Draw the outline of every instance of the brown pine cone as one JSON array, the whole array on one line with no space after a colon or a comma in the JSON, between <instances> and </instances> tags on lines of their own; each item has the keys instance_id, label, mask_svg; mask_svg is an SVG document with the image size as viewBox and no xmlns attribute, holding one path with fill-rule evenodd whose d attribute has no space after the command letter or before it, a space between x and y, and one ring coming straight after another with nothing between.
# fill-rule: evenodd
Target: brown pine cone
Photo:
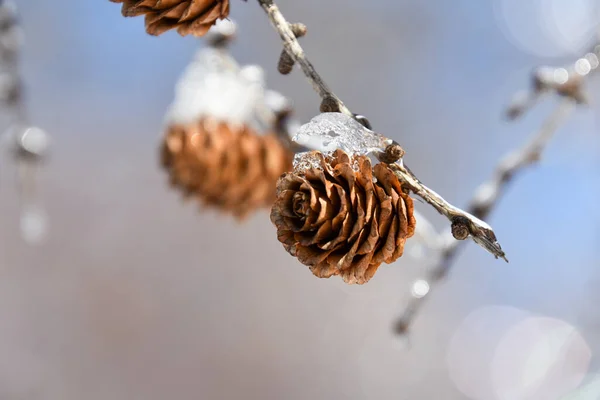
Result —
<instances>
[{"instance_id":1,"label":"brown pine cone","mask_svg":"<svg viewBox=\"0 0 600 400\"><path fill-rule=\"evenodd\" d=\"M184 36L189 34L200 37L206 34L212 25L216 23L217 19L226 19L229 13L229 0L109 0L116 3L123 3L122 11L123 16L129 17L145 15L145 19L146 31L152 35L159 35L171 29L177 29L178 33Z\"/></svg>"},{"instance_id":2,"label":"brown pine cone","mask_svg":"<svg viewBox=\"0 0 600 400\"><path fill-rule=\"evenodd\" d=\"M352 159L340 149L328 158L314 151L320 163L305 170L287 173L280 178L277 185L277 198L271 211L271 220L277 228L278 238L288 252L310 268L314 275L324 279L338 274L348 284L363 284L371 279L382 262L391 263L402 255L406 239L413 235L415 228L412 199L405 193L399 180L386 164L380 163L373 168L367 156L356 156Z\"/></svg>"},{"instance_id":3,"label":"brown pine cone","mask_svg":"<svg viewBox=\"0 0 600 400\"><path fill-rule=\"evenodd\" d=\"M260 135L248 127L235 128L226 123L204 118L200 122L184 125L173 125L169 127L161 149L161 159L163 167L169 172L171 184L182 189L186 196L198 196L202 203L233 214L241 219L258 208L271 206L275 198L275 186L279 175L292 169L292 154L280 141L275 134Z\"/></svg>"}]
</instances>

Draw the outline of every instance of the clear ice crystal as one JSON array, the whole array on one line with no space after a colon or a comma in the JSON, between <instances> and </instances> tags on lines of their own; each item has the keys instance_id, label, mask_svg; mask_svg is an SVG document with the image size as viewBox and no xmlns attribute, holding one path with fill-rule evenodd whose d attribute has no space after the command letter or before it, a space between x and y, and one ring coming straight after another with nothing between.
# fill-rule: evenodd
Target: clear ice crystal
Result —
<instances>
[{"instance_id":1,"label":"clear ice crystal","mask_svg":"<svg viewBox=\"0 0 600 400\"><path fill-rule=\"evenodd\" d=\"M321 164L321 160L314 151L309 151L307 152L303 152L295 154L293 161L294 171L299 172L306 171L312 168L318 169L322 168Z\"/></svg>"},{"instance_id":2,"label":"clear ice crystal","mask_svg":"<svg viewBox=\"0 0 600 400\"><path fill-rule=\"evenodd\" d=\"M337 149L343 150L350 155L367 155L373 152L384 150L387 145L391 143L387 138L366 128L353 118L345 114L339 113L322 113L314 118L309 122L300 127L293 139L298 144L312 150L317 150L329 154Z\"/></svg>"}]
</instances>

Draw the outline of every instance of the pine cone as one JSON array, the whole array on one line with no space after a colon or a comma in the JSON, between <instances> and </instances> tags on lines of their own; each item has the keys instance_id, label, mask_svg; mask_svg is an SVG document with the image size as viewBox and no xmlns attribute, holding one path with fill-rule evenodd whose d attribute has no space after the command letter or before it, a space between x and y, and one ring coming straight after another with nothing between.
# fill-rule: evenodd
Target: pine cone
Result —
<instances>
[{"instance_id":1,"label":"pine cone","mask_svg":"<svg viewBox=\"0 0 600 400\"><path fill-rule=\"evenodd\" d=\"M402 255L406 239L413 235L415 228L415 219L413 215L413 200L403 191L400 181L385 163L378 163L373 169L367 156L356 156L351 158L341 150L336 150L331 157L324 157L321 153L313 152L319 163L304 170L284 174L278 182L276 200L271 211L271 220L277 228L278 238L288 252L310 268L314 275L324 279L338 274L348 284L363 284L371 279L382 262L391 263Z\"/></svg>"},{"instance_id":2,"label":"pine cone","mask_svg":"<svg viewBox=\"0 0 600 400\"><path fill-rule=\"evenodd\" d=\"M237 218L243 218L256 209L272 205L275 198L275 185L279 176L292 168L292 154L280 141L275 134L260 135L248 127L235 128L223 122L218 122L212 119L204 119L198 122L185 125L171 125L168 129L166 137L161 149L161 159L163 167L169 172L171 184L183 190L186 196L198 196L203 203L234 214Z\"/></svg>"},{"instance_id":3,"label":"pine cone","mask_svg":"<svg viewBox=\"0 0 600 400\"><path fill-rule=\"evenodd\" d=\"M177 29L178 33L183 36L190 34L198 37L206 34L212 25L216 23L217 19L226 19L229 13L229 0L109 0L116 3L123 3L122 11L123 16L129 17L145 15L145 19L146 31L152 35L159 35L171 29Z\"/></svg>"}]
</instances>

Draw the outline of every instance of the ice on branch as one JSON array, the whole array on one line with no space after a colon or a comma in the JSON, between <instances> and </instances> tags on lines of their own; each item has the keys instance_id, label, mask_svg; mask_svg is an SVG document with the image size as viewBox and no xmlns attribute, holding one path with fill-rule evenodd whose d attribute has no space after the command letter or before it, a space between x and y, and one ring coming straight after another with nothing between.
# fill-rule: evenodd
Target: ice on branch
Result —
<instances>
[{"instance_id":1,"label":"ice on branch","mask_svg":"<svg viewBox=\"0 0 600 400\"><path fill-rule=\"evenodd\" d=\"M350 116L340 113L322 113L300 128L293 138L294 142L307 148L320 151L325 154L331 153L337 149L344 150L347 154L366 155L378 152L382 152L391 141L385 137L366 128Z\"/></svg>"},{"instance_id":2,"label":"ice on branch","mask_svg":"<svg viewBox=\"0 0 600 400\"><path fill-rule=\"evenodd\" d=\"M293 141L304 148L312 151L297 153L294 158L294 167L296 171L314 168L320 168L321 162L321 157L318 153L329 155L339 148L350 155L368 155L374 153L381 153L391 141L383 136L368 129L348 115L340 113L322 113L300 127L294 136Z\"/></svg>"},{"instance_id":3,"label":"ice on branch","mask_svg":"<svg viewBox=\"0 0 600 400\"><path fill-rule=\"evenodd\" d=\"M380 159L385 158L386 150L390 148L393 141L366 128L353 118L341 113L323 113L314 118L308 123L299 128L293 139L296 143L311 150L316 150L297 154L294 159L294 171L302 171L313 168L319 168L321 153L329 155L338 148L350 155L373 155ZM447 217L453 225L461 228L467 234L462 236L460 240L470 237L478 244L496 257L506 259L505 254L497 240L494 232L490 226L473 215L453 206L434 191L423 185L403 163L387 163L401 182L415 194L432 206L441 214Z\"/></svg>"}]
</instances>

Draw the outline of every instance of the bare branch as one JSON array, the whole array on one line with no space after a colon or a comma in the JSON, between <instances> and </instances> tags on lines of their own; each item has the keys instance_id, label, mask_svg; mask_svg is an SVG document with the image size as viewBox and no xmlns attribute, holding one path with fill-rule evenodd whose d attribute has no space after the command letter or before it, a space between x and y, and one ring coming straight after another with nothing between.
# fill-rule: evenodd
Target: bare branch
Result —
<instances>
[{"instance_id":1,"label":"bare branch","mask_svg":"<svg viewBox=\"0 0 600 400\"><path fill-rule=\"evenodd\" d=\"M589 76L598 72L600 65L600 24L594 46L586 53L566 68L544 67L536 68L532 74L531 89L516 95L506 114L510 120L522 115L543 98L550 94L558 95L563 99L528 143L504 157L498 165L494 174L489 181L485 182L477 189L469 207L469 213L478 218L486 219L498 202L517 173L538 161L556 132L578 104L585 104L587 100L584 85ZM469 226L462 225L463 222L455 220L452 227L452 235L448 233L441 234L438 241L443 243L439 252L439 259L435 261L426 278L413 283L412 295L395 326L396 331L401 334L406 333L424 300L426 294L448 274L460 246L457 235L464 233ZM421 292L415 295L414 285L427 288L427 293Z\"/></svg>"},{"instance_id":2,"label":"bare branch","mask_svg":"<svg viewBox=\"0 0 600 400\"><path fill-rule=\"evenodd\" d=\"M436 209L441 214L445 216L453 223L460 221L468 230L469 234L473 240L497 258L501 258L508 262L506 258L505 254L497 240L495 234L490 226L473 215L458 208L450 204L434 191L422 184L408 168L400 164L395 164L391 166L395 173L401 181L407 184L414 193Z\"/></svg>"},{"instance_id":3,"label":"bare branch","mask_svg":"<svg viewBox=\"0 0 600 400\"><path fill-rule=\"evenodd\" d=\"M23 99L23 86L19 70L19 52L21 44L21 31L18 20L14 3L7 1L0 3L0 73L1 77L0 82L0 102L9 119L9 124L19 123L26 119L26 114Z\"/></svg>"},{"instance_id":4,"label":"bare branch","mask_svg":"<svg viewBox=\"0 0 600 400\"><path fill-rule=\"evenodd\" d=\"M524 146L508 154L498 165L491 179L483 184L477 189L469 207L469 213L479 218L486 218L497 204L517 174L540 159L543 152L561 125L575 108L575 101L565 98L544 122L542 126ZM444 233L439 240L444 240L440 252L439 259L429 271L426 278L418 280L413 283L412 295L395 325L395 331L401 334L406 333L417 313L427 297L426 294L448 274L458 250L460 249L461 242L454 239L450 233ZM427 293L420 292L415 295L414 286L427 287Z\"/></svg>"},{"instance_id":5,"label":"bare branch","mask_svg":"<svg viewBox=\"0 0 600 400\"><path fill-rule=\"evenodd\" d=\"M423 185L407 166L401 161L391 165L399 179L406 184L413 193L435 208L439 213L445 216L454 224L458 222L462 223L468 231L471 238L477 243L497 258L502 258L506 260L505 254L502 250L491 227L476 217L450 204L434 191ZM321 112L341 112L354 118L356 117L329 88L308 60L303 49L296 38L290 24L283 16L273 0L257 0L268 15L273 27L279 32L285 50L301 67L305 75L322 99ZM378 156L382 162L386 162L386 151L382 150Z\"/></svg>"},{"instance_id":6,"label":"bare branch","mask_svg":"<svg viewBox=\"0 0 600 400\"><path fill-rule=\"evenodd\" d=\"M531 88L527 91L517 93L514 97L506 112L506 116L510 119L513 120L523 115L540 101L545 95L553 93L563 97L571 99L579 104L583 104L587 103L587 96L584 90L584 83L586 78L592 74L597 72L600 63L599 59L600 55L600 42L597 42L590 50L571 65L566 68L562 67L539 67L534 70L531 77Z\"/></svg>"},{"instance_id":7,"label":"bare branch","mask_svg":"<svg viewBox=\"0 0 600 400\"><path fill-rule=\"evenodd\" d=\"M350 111L339 98L332 92L307 58L290 25L286 20L273 0L257 0L268 15L272 25L279 33L286 51L302 69L305 75L313 86L314 90L318 93L322 100L328 99L332 99L336 102L339 112L352 116Z\"/></svg>"},{"instance_id":8,"label":"bare branch","mask_svg":"<svg viewBox=\"0 0 600 400\"><path fill-rule=\"evenodd\" d=\"M555 110L544 122L542 126L530 142L520 149L507 155L499 164L492 179L480 186L477 190L469 208L473 214L480 218L486 218L505 190L507 185L511 182L517 172L539 160L543 151L548 144L559 127L575 108L575 102L569 99L564 99Z\"/></svg>"},{"instance_id":9,"label":"bare branch","mask_svg":"<svg viewBox=\"0 0 600 400\"><path fill-rule=\"evenodd\" d=\"M11 1L0 1L0 100L9 126L3 138L16 160L16 167L17 171L16 184L20 199L21 217L21 234L24 240L32 244L37 243L45 233L46 223L45 214L39 203L36 178L38 168L45 155L48 145L48 135L41 129L31 126L27 118L23 92L23 85L19 67L19 52L22 40L21 30L17 16L16 7Z\"/></svg>"}]
</instances>

